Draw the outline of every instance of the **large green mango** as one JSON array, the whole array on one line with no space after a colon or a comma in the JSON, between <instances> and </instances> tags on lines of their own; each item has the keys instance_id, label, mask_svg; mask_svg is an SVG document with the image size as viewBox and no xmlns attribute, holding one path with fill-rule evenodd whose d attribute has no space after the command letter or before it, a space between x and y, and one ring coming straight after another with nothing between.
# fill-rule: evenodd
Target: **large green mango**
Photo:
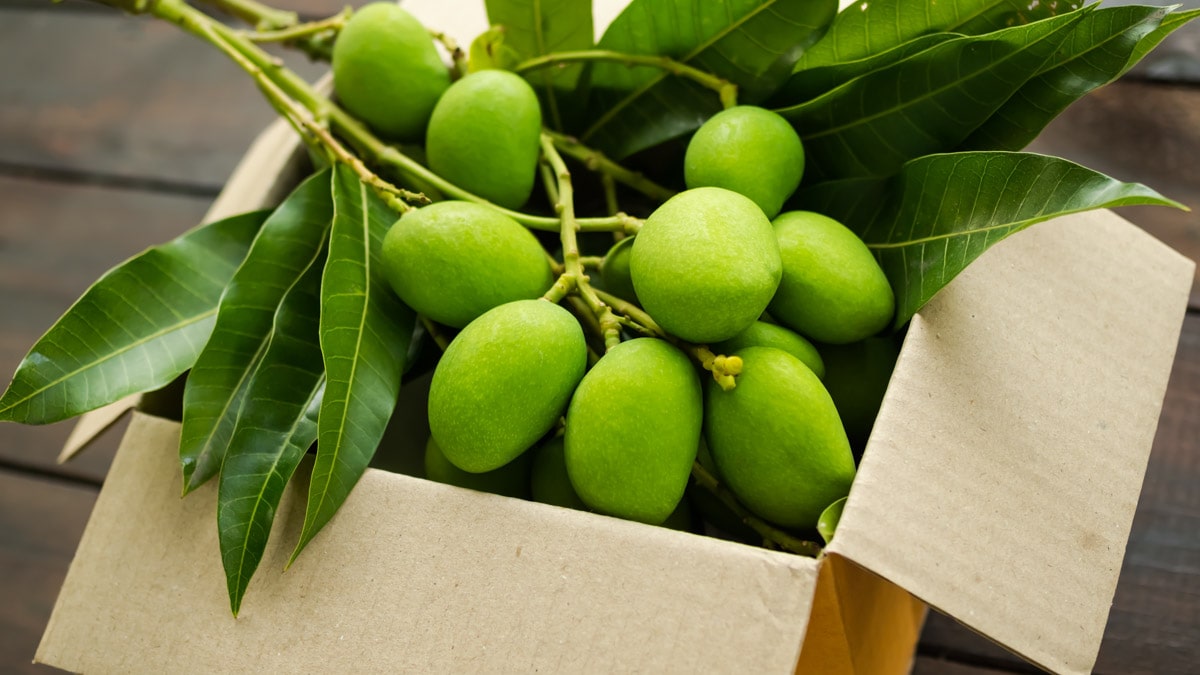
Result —
<instances>
[{"instance_id":1,"label":"large green mango","mask_svg":"<svg viewBox=\"0 0 1200 675\"><path fill-rule=\"evenodd\" d=\"M847 494L856 471L851 450L833 401L813 371L787 352L769 347L750 347L738 353L744 363L735 388L727 392L711 380L706 386L704 427L707 444L722 477L746 507L763 518L786 527L815 527L819 515L829 504Z\"/></svg>"},{"instance_id":2,"label":"large green mango","mask_svg":"<svg viewBox=\"0 0 1200 675\"><path fill-rule=\"evenodd\" d=\"M702 394L697 375L686 355L668 343L654 338L641 338L624 342L609 350L582 379L566 414L565 459L571 483L583 501L598 512L652 524L662 524L677 507L683 495L696 454L701 430Z\"/></svg>"},{"instance_id":3,"label":"large green mango","mask_svg":"<svg viewBox=\"0 0 1200 675\"><path fill-rule=\"evenodd\" d=\"M632 246L631 270L633 284L642 306L667 332L695 343L710 343L726 340L746 329L759 317L775 293L782 271L779 248L769 220L752 200L720 187L690 189L669 199L647 218Z\"/></svg>"},{"instance_id":4,"label":"large green mango","mask_svg":"<svg viewBox=\"0 0 1200 675\"><path fill-rule=\"evenodd\" d=\"M539 101L531 86L520 76L501 70L485 70L470 74L451 85L436 105L429 122L426 151L428 164L433 171L462 188L505 208L518 209L528 200L533 186L540 148L541 116Z\"/></svg>"},{"instance_id":5,"label":"large green mango","mask_svg":"<svg viewBox=\"0 0 1200 675\"><path fill-rule=\"evenodd\" d=\"M549 431L561 415L586 368L586 346L583 332L575 318L564 308L543 300L520 300L496 307L470 323L450 344L434 371L429 397L429 419L431 434L448 459L462 470L477 473L494 470L509 463Z\"/></svg>"},{"instance_id":6,"label":"large green mango","mask_svg":"<svg viewBox=\"0 0 1200 675\"><path fill-rule=\"evenodd\" d=\"M894 295L886 276L868 248L853 232L833 219L813 212L797 211L781 214L773 222L783 261L783 276L770 306L770 314L777 320L800 333L820 342L842 344L861 340L882 330L889 324L894 311Z\"/></svg>"},{"instance_id":7,"label":"large green mango","mask_svg":"<svg viewBox=\"0 0 1200 675\"><path fill-rule=\"evenodd\" d=\"M805 157L801 140L789 122L777 113L756 106L737 106L717 113L699 128L688 144L684 164L686 186L690 188L710 186L730 189L752 199L770 219L775 217L800 184L805 164Z\"/></svg>"},{"instance_id":8,"label":"large green mango","mask_svg":"<svg viewBox=\"0 0 1200 675\"><path fill-rule=\"evenodd\" d=\"M335 89L342 104L351 113L385 136L397 140L418 141L424 133L435 105L450 85L449 71L442 60L427 29L405 10L393 3L380 2L366 5L354 13L341 30L333 48L331 61Z\"/></svg>"},{"instance_id":9,"label":"large green mango","mask_svg":"<svg viewBox=\"0 0 1200 675\"><path fill-rule=\"evenodd\" d=\"M435 321L454 327L462 327L489 309L510 301L539 298L553 284L553 274L547 256L535 237L520 224L490 208L467 202L447 201L420 208L405 215L394 224L384 239L382 258L385 276L401 299L411 308Z\"/></svg>"}]
</instances>

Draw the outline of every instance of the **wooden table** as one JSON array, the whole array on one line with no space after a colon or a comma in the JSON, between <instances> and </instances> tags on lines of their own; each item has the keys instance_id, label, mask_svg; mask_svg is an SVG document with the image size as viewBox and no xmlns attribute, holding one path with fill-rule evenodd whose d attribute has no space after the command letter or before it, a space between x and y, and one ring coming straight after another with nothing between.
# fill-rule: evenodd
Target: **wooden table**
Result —
<instances>
[{"instance_id":1,"label":"wooden table","mask_svg":"<svg viewBox=\"0 0 1200 675\"><path fill-rule=\"evenodd\" d=\"M254 134L273 117L243 74L214 51L169 26L83 5L7 0L0 8L0 370L5 381L32 343L102 271L148 246L168 239L196 224ZM1194 289L1115 600L1096 671L1100 673L1195 673L1200 657L1200 283ZM54 459L71 427L70 422L44 427L0 426L0 672L48 672L29 663L122 431L120 426L75 462L60 467ZM1071 158L1122 179L1144 181L1170 196L1200 209L1200 89L1130 80L1111 86L1072 107L1033 148ZM1035 670L945 617L931 614L920 645L915 673L961 675ZM1193 259L1200 259L1200 214L1136 207L1122 213ZM334 0L291 0L285 5L316 16L337 9ZM294 58L291 63L309 77L321 69Z\"/></svg>"}]
</instances>

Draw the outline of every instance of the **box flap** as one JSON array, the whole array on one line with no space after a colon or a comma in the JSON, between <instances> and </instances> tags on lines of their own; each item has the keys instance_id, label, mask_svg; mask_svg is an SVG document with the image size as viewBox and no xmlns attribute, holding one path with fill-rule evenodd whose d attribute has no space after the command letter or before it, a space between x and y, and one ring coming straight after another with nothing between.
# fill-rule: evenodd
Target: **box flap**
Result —
<instances>
[{"instance_id":1,"label":"box flap","mask_svg":"<svg viewBox=\"0 0 1200 675\"><path fill-rule=\"evenodd\" d=\"M273 540L237 619L230 616L213 518L216 489L212 482L181 501L176 454L179 425L136 412L98 500L37 653L37 661L79 672L286 672L629 671L785 672L795 668L819 568L816 560L550 506L484 494L370 469L341 510L287 573L280 573L303 519L303 481L294 481L279 509Z\"/></svg>"},{"instance_id":2,"label":"box flap","mask_svg":"<svg viewBox=\"0 0 1200 675\"><path fill-rule=\"evenodd\" d=\"M1108 210L1069 216L1035 226L994 247L947 287L913 320L831 550L860 563L970 627L1045 668L1059 672L1090 673L1101 642L1185 312L1194 264Z\"/></svg>"}]
</instances>

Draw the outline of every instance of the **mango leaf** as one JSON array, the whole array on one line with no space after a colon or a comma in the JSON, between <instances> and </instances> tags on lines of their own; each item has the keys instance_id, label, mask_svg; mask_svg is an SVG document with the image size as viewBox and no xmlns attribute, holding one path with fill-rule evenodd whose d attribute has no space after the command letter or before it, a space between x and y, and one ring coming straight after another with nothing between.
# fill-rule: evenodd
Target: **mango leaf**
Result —
<instances>
[{"instance_id":1,"label":"mango leaf","mask_svg":"<svg viewBox=\"0 0 1200 675\"><path fill-rule=\"evenodd\" d=\"M754 103L764 100L788 77L797 58L818 39L835 15L837 0L728 0L724 2L694 2L690 0L635 0L615 19L599 42L597 48L625 53L665 55L738 84L741 103ZM692 131L721 109L716 93L697 84L648 66L632 67L617 63L595 63L591 78L591 110L603 111L581 136L583 141L618 159Z\"/></svg>"},{"instance_id":2,"label":"mango leaf","mask_svg":"<svg viewBox=\"0 0 1200 675\"><path fill-rule=\"evenodd\" d=\"M319 338L320 287L325 255L317 255L284 296L274 316L269 341L246 391L247 405L242 406L220 473L217 520L220 547L232 611L236 617L250 580L261 561L284 488L317 435L317 417L325 385Z\"/></svg>"},{"instance_id":3,"label":"mango leaf","mask_svg":"<svg viewBox=\"0 0 1200 675\"><path fill-rule=\"evenodd\" d=\"M828 215L855 231L875 254L893 286L897 301L895 327L900 327L958 273L996 242L1033 224L1064 215L1088 210L1136 204L1164 205L1185 208L1141 184L1124 183L1063 159L1028 153L996 152L961 152L927 156L908 162L895 177L843 180L815 185L802 191L797 200L800 207Z\"/></svg>"},{"instance_id":4,"label":"mango leaf","mask_svg":"<svg viewBox=\"0 0 1200 675\"><path fill-rule=\"evenodd\" d=\"M1122 73L1126 72L1139 62L1164 39L1178 28L1200 16L1200 9L1194 9L1183 12L1173 12L1163 19L1158 27L1140 40L1130 57Z\"/></svg>"},{"instance_id":5,"label":"mango leaf","mask_svg":"<svg viewBox=\"0 0 1200 675\"><path fill-rule=\"evenodd\" d=\"M510 48L526 59L545 55L554 52L586 50L593 46L594 32L591 0L485 0L488 19L493 26L503 26L504 32L503 47ZM582 63L565 67L545 68L528 73L527 79L536 88L547 112L546 125L560 131L564 129L564 120L578 115L585 103L571 96L582 72Z\"/></svg>"},{"instance_id":6,"label":"mango leaf","mask_svg":"<svg viewBox=\"0 0 1200 675\"><path fill-rule=\"evenodd\" d=\"M823 38L803 55L795 65L795 71L856 60L886 51L916 38L936 32L946 32L975 35L1033 22L1077 9L1083 5L1079 0L1053 2L1022 0L939 0L935 2L907 0L860 0L840 12Z\"/></svg>"},{"instance_id":7,"label":"mango leaf","mask_svg":"<svg viewBox=\"0 0 1200 675\"><path fill-rule=\"evenodd\" d=\"M1026 146L1060 113L1072 103L1093 90L1116 79L1126 68L1126 64L1141 41L1159 26L1169 9L1157 7L1120 6L1099 9L1086 16L1042 71L1018 90L999 110L960 145L961 150L1018 150Z\"/></svg>"},{"instance_id":8,"label":"mango leaf","mask_svg":"<svg viewBox=\"0 0 1200 675\"><path fill-rule=\"evenodd\" d=\"M521 61L521 56L514 50L505 44L505 35L506 29L502 26L494 26L480 34L473 40L468 50L468 72L472 73L490 69L501 69L510 70L516 67Z\"/></svg>"},{"instance_id":9,"label":"mango leaf","mask_svg":"<svg viewBox=\"0 0 1200 675\"><path fill-rule=\"evenodd\" d=\"M204 483L219 471L249 384L268 343L276 310L287 291L294 285L323 247L332 218L332 206L329 194L330 170L325 170L307 178L268 218L221 298L212 335L188 377L183 397L183 415L179 453L183 473L184 495Z\"/></svg>"},{"instance_id":10,"label":"mango leaf","mask_svg":"<svg viewBox=\"0 0 1200 675\"><path fill-rule=\"evenodd\" d=\"M304 525L289 565L341 506L373 456L396 403L405 360L415 323L415 314L398 300L382 275L380 257L384 235L397 218L394 212L347 168L339 164L334 170L333 189L334 218L321 292L320 339L327 380L318 420L318 449L310 485Z\"/></svg>"},{"instance_id":11,"label":"mango leaf","mask_svg":"<svg viewBox=\"0 0 1200 675\"><path fill-rule=\"evenodd\" d=\"M35 425L56 422L107 405L127 396L163 387L192 366L212 330L220 294L241 261L269 212L252 212L199 227L168 243L153 247L112 269L95 282L35 344L20 364L8 389L0 399L0 419Z\"/></svg>"},{"instance_id":12,"label":"mango leaf","mask_svg":"<svg viewBox=\"0 0 1200 675\"><path fill-rule=\"evenodd\" d=\"M1049 60L1089 9L1073 13L980 36L967 36L948 40L888 66L851 81L814 100L777 110L795 126L804 143L807 164L805 180L811 183L847 178L891 175L906 162L925 155L953 150L976 128L985 121Z\"/></svg>"},{"instance_id":13,"label":"mango leaf","mask_svg":"<svg viewBox=\"0 0 1200 675\"><path fill-rule=\"evenodd\" d=\"M770 103L774 107L788 107L816 98L854 79L884 68L943 42L965 36L961 34L942 32L919 37L887 50L857 60L828 64L795 72L772 98Z\"/></svg>"}]
</instances>

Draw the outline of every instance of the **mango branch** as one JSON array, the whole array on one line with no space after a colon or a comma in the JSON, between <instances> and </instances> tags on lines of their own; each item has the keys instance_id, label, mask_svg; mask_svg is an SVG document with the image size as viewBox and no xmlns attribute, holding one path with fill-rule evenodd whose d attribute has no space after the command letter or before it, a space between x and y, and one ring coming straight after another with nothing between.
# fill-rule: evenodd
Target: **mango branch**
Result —
<instances>
[{"instance_id":1,"label":"mango branch","mask_svg":"<svg viewBox=\"0 0 1200 675\"><path fill-rule=\"evenodd\" d=\"M724 486L707 470L698 462L693 462L692 476L696 483L713 494L745 524L751 528L765 540L786 551L814 558L820 555L822 548L817 543L800 539L774 527L750 513L738 500L735 495Z\"/></svg>"},{"instance_id":2,"label":"mango branch","mask_svg":"<svg viewBox=\"0 0 1200 675\"><path fill-rule=\"evenodd\" d=\"M665 201L676 194L673 190L664 187L647 178L643 174L628 169L609 159L602 153L584 145L574 137L546 129L542 131L551 138L556 148L562 153L583 163L589 170L600 173L645 195L660 202Z\"/></svg>"},{"instance_id":3,"label":"mango branch","mask_svg":"<svg viewBox=\"0 0 1200 675\"><path fill-rule=\"evenodd\" d=\"M557 151L550 136L544 133L540 136L543 154L556 176L558 197L555 208L561 218L560 235L563 251L564 272L554 286L564 285L574 290L589 308L598 321L603 335L606 351L620 343L620 327L617 317L609 306L602 302L591 287L584 269L577 239L578 226L574 212L573 189L570 173L562 157Z\"/></svg>"},{"instance_id":4,"label":"mango branch","mask_svg":"<svg viewBox=\"0 0 1200 675\"><path fill-rule=\"evenodd\" d=\"M580 62L616 62L630 67L639 66L647 66L657 68L673 75L691 80L717 93L724 108L737 106L738 88L736 84L712 74L665 56L651 55L631 54L607 50L581 50L552 53L526 60L518 64L513 70L520 74L548 67Z\"/></svg>"}]
</instances>

